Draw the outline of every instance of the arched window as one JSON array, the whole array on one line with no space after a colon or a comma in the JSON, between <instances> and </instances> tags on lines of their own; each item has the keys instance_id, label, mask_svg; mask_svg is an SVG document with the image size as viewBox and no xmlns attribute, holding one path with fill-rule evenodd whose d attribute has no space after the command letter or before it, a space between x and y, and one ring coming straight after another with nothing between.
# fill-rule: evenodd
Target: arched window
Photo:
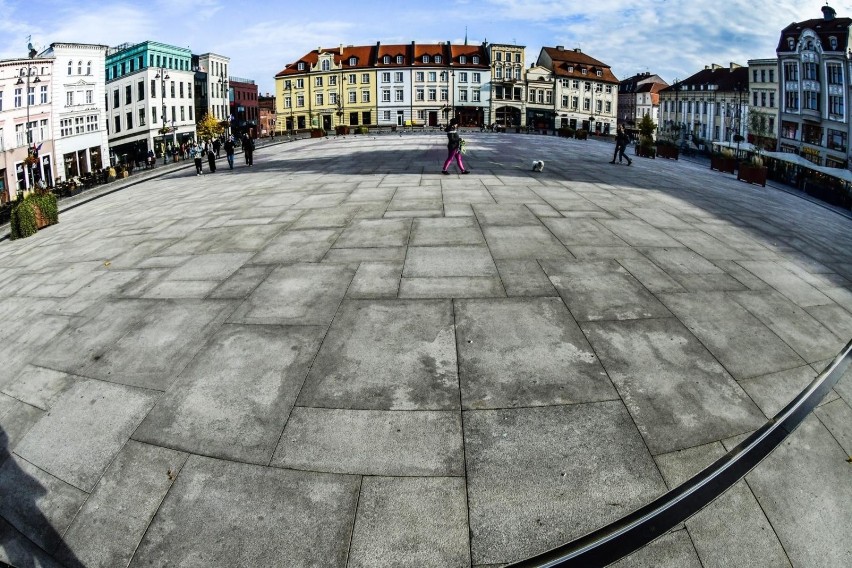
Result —
<instances>
[{"instance_id":1,"label":"arched window","mask_svg":"<svg viewBox=\"0 0 852 568\"><path fill-rule=\"evenodd\" d=\"M67 72L69 76L72 74L73 61L69 61L68 64Z\"/></svg>"},{"instance_id":2,"label":"arched window","mask_svg":"<svg viewBox=\"0 0 852 568\"><path fill-rule=\"evenodd\" d=\"M78 75L82 75L82 61L78 61L77 73Z\"/></svg>"},{"instance_id":3,"label":"arched window","mask_svg":"<svg viewBox=\"0 0 852 568\"><path fill-rule=\"evenodd\" d=\"M89 75L93 74L92 73L91 69L92 65L92 62L90 61L88 62L87 63L87 70L86 74Z\"/></svg>"},{"instance_id":4,"label":"arched window","mask_svg":"<svg viewBox=\"0 0 852 568\"><path fill-rule=\"evenodd\" d=\"M321 64L321 70L326 71L330 70L330 63L328 59L324 59Z\"/></svg>"},{"instance_id":5,"label":"arched window","mask_svg":"<svg viewBox=\"0 0 852 568\"><path fill-rule=\"evenodd\" d=\"M832 50L836 50L838 42L836 37L832 35L829 39L830 45Z\"/></svg>"},{"instance_id":6,"label":"arched window","mask_svg":"<svg viewBox=\"0 0 852 568\"><path fill-rule=\"evenodd\" d=\"M795 42L793 37L788 37L787 40L788 44L788 48L792 51L794 48L794 44Z\"/></svg>"}]
</instances>

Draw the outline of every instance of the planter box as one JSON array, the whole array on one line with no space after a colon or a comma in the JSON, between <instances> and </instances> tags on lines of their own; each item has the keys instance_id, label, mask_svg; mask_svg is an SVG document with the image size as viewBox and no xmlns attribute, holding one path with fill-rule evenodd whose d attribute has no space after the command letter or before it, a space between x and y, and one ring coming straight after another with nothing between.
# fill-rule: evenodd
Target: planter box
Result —
<instances>
[{"instance_id":1,"label":"planter box","mask_svg":"<svg viewBox=\"0 0 852 568\"><path fill-rule=\"evenodd\" d=\"M336 127L336 134L339 135L347 135L351 132L348 125L340 125Z\"/></svg>"},{"instance_id":2,"label":"planter box","mask_svg":"<svg viewBox=\"0 0 852 568\"><path fill-rule=\"evenodd\" d=\"M311 138L320 138L325 136L325 132L322 130L311 130L311 135L310 133Z\"/></svg>"},{"instance_id":3,"label":"planter box","mask_svg":"<svg viewBox=\"0 0 852 568\"><path fill-rule=\"evenodd\" d=\"M711 162L710 169L728 173L734 173L736 169L736 160L733 158L722 157L713 156L711 158Z\"/></svg>"},{"instance_id":4,"label":"planter box","mask_svg":"<svg viewBox=\"0 0 852 568\"><path fill-rule=\"evenodd\" d=\"M759 184L764 187L766 186L767 168L764 166L756 166L748 164L740 164L737 174L737 179L749 183Z\"/></svg>"},{"instance_id":5,"label":"planter box","mask_svg":"<svg viewBox=\"0 0 852 568\"><path fill-rule=\"evenodd\" d=\"M656 147L656 155L662 158L678 160L679 156L679 152L678 148L673 146L667 145L660 145Z\"/></svg>"},{"instance_id":6,"label":"planter box","mask_svg":"<svg viewBox=\"0 0 852 568\"><path fill-rule=\"evenodd\" d=\"M654 148L644 148L638 144L635 148L635 155L640 157L644 157L648 158L655 159L656 152Z\"/></svg>"}]
</instances>

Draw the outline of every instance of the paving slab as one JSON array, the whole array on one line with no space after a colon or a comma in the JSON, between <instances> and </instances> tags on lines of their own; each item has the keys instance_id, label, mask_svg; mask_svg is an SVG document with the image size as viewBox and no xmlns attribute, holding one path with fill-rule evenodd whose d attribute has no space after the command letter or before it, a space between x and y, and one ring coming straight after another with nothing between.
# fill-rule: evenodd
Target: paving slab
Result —
<instances>
[{"instance_id":1,"label":"paving slab","mask_svg":"<svg viewBox=\"0 0 852 568\"><path fill-rule=\"evenodd\" d=\"M620 219L610 220L602 219L597 221L620 238L631 246L638 247L677 247L681 244L661 230L643 221L636 219Z\"/></svg>"},{"instance_id":2,"label":"paving slab","mask_svg":"<svg viewBox=\"0 0 852 568\"><path fill-rule=\"evenodd\" d=\"M377 248L406 246L408 242L412 221L408 219L390 219L374 220L366 219L356 221L346 228L335 243L333 248Z\"/></svg>"},{"instance_id":3,"label":"paving slab","mask_svg":"<svg viewBox=\"0 0 852 568\"><path fill-rule=\"evenodd\" d=\"M10 376L4 381L0 382L0 391L23 402L44 410L49 410L65 391L75 383L75 377L66 373L45 368L28 365L16 377Z\"/></svg>"},{"instance_id":4,"label":"paving slab","mask_svg":"<svg viewBox=\"0 0 852 568\"><path fill-rule=\"evenodd\" d=\"M17 454L47 472L66 482L87 492L91 492L103 472L147 413L154 405L160 393L97 381L87 380L76 383L58 400L49 413L33 426L15 450Z\"/></svg>"},{"instance_id":5,"label":"paving slab","mask_svg":"<svg viewBox=\"0 0 852 568\"><path fill-rule=\"evenodd\" d=\"M617 399L617 394L583 334L561 300L557 298L534 299L456 300L455 309L462 403L465 409L504 408L575 403Z\"/></svg>"},{"instance_id":6,"label":"paving slab","mask_svg":"<svg viewBox=\"0 0 852 568\"><path fill-rule=\"evenodd\" d=\"M500 260L495 262L502 283L508 296L532 297L539 296L558 296L557 292L537 261L533 260Z\"/></svg>"},{"instance_id":7,"label":"paving slab","mask_svg":"<svg viewBox=\"0 0 852 568\"><path fill-rule=\"evenodd\" d=\"M403 262L362 262L359 266L350 286L347 292L347 298L360 299L396 298L399 292L400 282L404 264Z\"/></svg>"},{"instance_id":8,"label":"paving slab","mask_svg":"<svg viewBox=\"0 0 852 568\"><path fill-rule=\"evenodd\" d=\"M653 454L665 453L706 443L758 428L766 419L746 394L705 348L680 322L673 318L658 319L585 323L581 326ZM665 405L658 403L661 398L667 401Z\"/></svg>"},{"instance_id":9,"label":"paving slab","mask_svg":"<svg viewBox=\"0 0 852 568\"><path fill-rule=\"evenodd\" d=\"M136 440L210 456L250 463L268 464L311 363L319 348L325 328L308 326L290 327L230 325L223 327L204 347L171 388L164 394L133 435Z\"/></svg>"},{"instance_id":10,"label":"paving slab","mask_svg":"<svg viewBox=\"0 0 852 568\"><path fill-rule=\"evenodd\" d=\"M363 480L347 566L363 568L376 566L425 567L443 568L447 566L462 567L470 566L469 537L468 533L465 483L462 478L412 478L368 477Z\"/></svg>"},{"instance_id":11,"label":"paving slab","mask_svg":"<svg viewBox=\"0 0 852 568\"><path fill-rule=\"evenodd\" d=\"M467 277L498 277L497 269L487 247L483 246L444 246L418 247L410 246L408 251L403 272L403 276L407 278Z\"/></svg>"},{"instance_id":12,"label":"paving slab","mask_svg":"<svg viewBox=\"0 0 852 568\"><path fill-rule=\"evenodd\" d=\"M282 233L273 239L251 259L251 264L275 264L305 262L317 262L322 259L338 238L340 231L336 229L315 229L313 230L289 230Z\"/></svg>"},{"instance_id":13,"label":"paving slab","mask_svg":"<svg viewBox=\"0 0 852 568\"><path fill-rule=\"evenodd\" d=\"M739 261L743 267L763 280L773 288L800 306L805 307L830 304L832 300L825 294L809 284L781 265L771 261Z\"/></svg>"},{"instance_id":14,"label":"paving slab","mask_svg":"<svg viewBox=\"0 0 852 568\"><path fill-rule=\"evenodd\" d=\"M466 411L464 419L472 561L475 565L517 561L545 551L617 518L663 493L665 488L654 463L621 402L602 402L591 404L519 409Z\"/></svg>"},{"instance_id":15,"label":"paving slab","mask_svg":"<svg viewBox=\"0 0 852 568\"><path fill-rule=\"evenodd\" d=\"M469 298L494 297L505 297L506 293L500 278L496 277L427 277L409 278L403 277L400 282L399 297L404 299Z\"/></svg>"},{"instance_id":16,"label":"paving slab","mask_svg":"<svg viewBox=\"0 0 852 568\"><path fill-rule=\"evenodd\" d=\"M568 259L573 258L571 254L548 229L540 225L508 226L491 225L482 227L489 248L494 259L542 259L561 258Z\"/></svg>"},{"instance_id":17,"label":"paving slab","mask_svg":"<svg viewBox=\"0 0 852 568\"><path fill-rule=\"evenodd\" d=\"M459 408L458 379L451 302L438 300L375 301L346 300L341 307L318 354L299 397L298 405L334 408L389 410L442 410Z\"/></svg>"},{"instance_id":18,"label":"paving slab","mask_svg":"<svg viewBox=\"0 0 852 568\"><path fill-rule=\"evenodd\" d=\"M457 217L455 218L425 219L415 219L412 228L410 246L415 247L461 245L485 245L485 240L478 225L473 217Z\"/></svg>"},{"instance_id":19,"label":"paving slab","mask_svg":"<svg viewBox=\"0 0 852 568\"><path fill-rule=\"evenodd\" d=\"M581 218L544 218L543 222L552 233L566 246L577 245L612 246L626 246L625 241L618 237L595 219Z\"/></svg>"},{"instance_id":20,"label":"paving slab","mask_svg":"<svg viewBox=\"0 0 852 568\"><path fill-rule=\"evenodd\" d=\"M817 408L814 413L820 420L850 457L852 457L852 408L844 399L838 399L822 405Z\"/></svg>"}]
</instances>

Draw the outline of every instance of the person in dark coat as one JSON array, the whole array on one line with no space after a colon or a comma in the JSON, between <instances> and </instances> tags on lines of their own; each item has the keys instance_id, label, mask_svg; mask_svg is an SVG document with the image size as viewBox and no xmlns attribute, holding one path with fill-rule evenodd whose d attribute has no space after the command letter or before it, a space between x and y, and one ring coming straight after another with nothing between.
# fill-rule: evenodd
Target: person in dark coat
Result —
<instances>
[{"instance_id":1,"label":"person in dark coat","mask_svg":"<svg viewBox=\"0 0 852 568\"><path fill-rule=\"evenodd\" d=\"M209 169L212 174L216 171L216 155L211 144L207 150L207 154Z\"/></svg>"},{"instance_id":2,"label":"person in dark coat","mask_svg":"<svg viewBox=\"0 0 852 568\"><path fill-rule=\"evenodd\" d=\"M255 148L253 140L250 136L246 135L243 140L243 147L246 165L251 166L253 165L253 153Z\"/></svg>"},{"instance_id":3,"label":"person in dark coat","mask_svg":"<svg viewBox=\"0 0 852 568\"><path fill-rule=\"evenodd\" d=\"M449 175L448 168L454 159L455 159L462 174L468 174L469 170L465 169L461 156L461 139L458 132L458 118L452 118L446 129L446 133L448 138L448 157L443 165L442 172L445 175Z\"/></svg>"},{"instance_id":4,"label":"person in dark coat","mask_svg":"<svg viewBox=\"0 0 852 568\"><path fill-rule=\"evenodd\" d=\"M226 157L229 167L229 169L233 170L234 164L234 155L235 147L233 137L229 137L224 144L224 148L226 153Z\"/></svg>"},{"instance_id":5,"label":"person in dark coat","mask_svg":"<svg viewBox=\"0 0 852 568\"><path fill-rule=\"evenodd\" d=\"M610 164L614 164L617 156L621 164L623 159L627 159L628 165L632 165L632 161L625 153L625 151L629 142L629 138L624 129L620 124L617 129L615 140L616 147Z\"/></svg>"}]
</instances>

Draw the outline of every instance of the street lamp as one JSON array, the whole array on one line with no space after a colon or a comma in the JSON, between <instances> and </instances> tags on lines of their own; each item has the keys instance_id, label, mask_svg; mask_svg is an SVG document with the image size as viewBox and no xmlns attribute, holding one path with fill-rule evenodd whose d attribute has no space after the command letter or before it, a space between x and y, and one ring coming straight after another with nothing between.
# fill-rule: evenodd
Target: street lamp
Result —
<instances>
[{"instance_id":1,"label":"street lamp","mask_svg":"<svg viewBox=\"0 0 852 568\"><path fill-rule=\"evenodd\" d=\"M293 83L291 79L287 81L286 86L289 94L290 106L290 116L288 132L288 138L292 137L293 124L294 118L293 110L294 104L292 93Z\"/></svg>"},{"instance_id":2,"label":"street lamp","mask_svg":"<svg viewBox=\"0 0 852 568\"><path fill-rule=\"evenodd\" d=\"M26 141L28 149L26 168L27 167L25 186L27 182L34 186L35 184L33 179L32 160L35 155L35 150L32 138L32 130L30 118L30 99L31 95L30 90L30 77L35 76L32 83L39 83L40 79L37 74L37 68L28 62L26 66L26 130ZM31 60L35 58L37 52L32 43L28 43L28 58ZM15 85L23 85L24 81L19 77ZM34 91L32 95L34 101Z\"/></svg>"},{"instance_id":3,"label":"street lamp","mask_svg":"<svg viewBox=\"0 0 852 568\"><path fill-rule=\"evenodd\" d=\"M221 72L219 77L218 82L222 91L223 101L224 120L227 121L228 126L225 127L225 134L229 135L230 116L228 100L228 79Z\"/></svg>"},{"instance_id":4,"label":"street lamp","mask_svg":"<svg viewBox=\"0 0 852 568\"><path fill-rule=\"evenodd\" d=\"M163 143L163 153L164 165L167 165L167 152L166 147L167 141L166 137L167 131L166 98L165 81L170 78L165 69L161 67L154 80L161 79L162 107L162 121Z\"/></svg>"}]
</instances>

